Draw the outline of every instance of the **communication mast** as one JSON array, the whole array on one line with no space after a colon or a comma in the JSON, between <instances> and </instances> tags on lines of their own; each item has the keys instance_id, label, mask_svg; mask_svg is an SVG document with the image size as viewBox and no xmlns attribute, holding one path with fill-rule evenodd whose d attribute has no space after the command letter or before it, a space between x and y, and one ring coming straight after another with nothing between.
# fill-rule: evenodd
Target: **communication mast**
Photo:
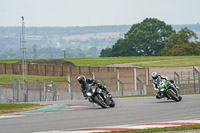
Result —
<instances>
[{"instance_id":1,"label":"communication mast","mask_svg":"<svg viewBox=\"0 0 200 133\"><path fill-rule=\"evenodd\" d=\"M37 57L37 45L33 45L33 59L36 59Z\"/></svg>"},{"instance_id":2,"label":"communication mast","mask_svg":"<svg viewBox=\"0 0 200 133\"><path fill-rule=\"evenodd\" d=\"M22 53L22 66L23 80L24 82L26 79L26 61L25 56L26 52L25 43L25 31L24 33L25 27L24 18L22 15L21 19L22 17L22 30L20 36L20 50Z\"/></svg>"}]
</instances>

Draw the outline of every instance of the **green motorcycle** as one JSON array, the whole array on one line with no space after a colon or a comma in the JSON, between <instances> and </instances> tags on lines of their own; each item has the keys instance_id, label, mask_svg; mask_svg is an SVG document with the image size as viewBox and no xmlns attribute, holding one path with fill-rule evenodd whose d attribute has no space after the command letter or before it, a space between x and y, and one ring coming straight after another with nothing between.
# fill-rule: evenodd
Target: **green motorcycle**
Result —
<instances>
[{"instance_id":1,"label":"green motorcycle","mask_svg":"<svg viewBox=\"0 0 200 133\"><path fill-rule=\"evenodd\" d=\"M161 79L163 80L158 81L158 85L157 86L160 91L159 90L161 97L162 98L166 97L167 99L176 100L174 101L178 102L182 100L182 98L179 94L179 92L180 88L178 87L175 88L172 83L168 80L167 80Z\"/></svg>"}]
</instances>

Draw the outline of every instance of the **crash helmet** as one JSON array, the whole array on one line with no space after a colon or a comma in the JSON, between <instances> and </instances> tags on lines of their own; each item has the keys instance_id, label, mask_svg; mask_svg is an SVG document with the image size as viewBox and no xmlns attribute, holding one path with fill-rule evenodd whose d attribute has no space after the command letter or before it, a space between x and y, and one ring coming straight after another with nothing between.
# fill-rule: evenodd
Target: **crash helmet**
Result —
<instances>
[{"instance_id":1,"label":"crash helmet","mask_svg":"<svg viewBox=\"0 0 200 133\"><path fill-rule=\"evenodd\" d=\"M78 80L79 83L82 84L86 82L86 79L84 75L80 75L77 80Z\"/></svg>"},{"instance_id":2,"label":"crash helmet","mask_svg":"<svg viewBox=\"0 0 200 133\"><path fill-rule=\"evenodd\" d=\"M157 79L158 75L158 73L157 72L153 72L152 74L152 78L155 79Z\"/></svg>"}]
</instances>

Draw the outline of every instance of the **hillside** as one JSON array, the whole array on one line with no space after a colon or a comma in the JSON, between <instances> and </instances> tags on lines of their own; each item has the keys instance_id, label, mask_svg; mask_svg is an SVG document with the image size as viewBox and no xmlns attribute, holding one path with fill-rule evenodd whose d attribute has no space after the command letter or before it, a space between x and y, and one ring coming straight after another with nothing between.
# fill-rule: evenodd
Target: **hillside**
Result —
<instances>
[{"instance_id":1,"label":"hillside","mask_svg":"<svg viewBox=\"0 0 200 133\"><path fill-rule=\"evenodd\" d=\"M100 52L102 48L110 47L115 44L118 39L123 38L124 34L130 29L131 25L122 25L116 26L98 26L76 27L26 27L25 31L26 35L26 41L25 45L26 49L26 58L32 59L39 58L64 58L64 50L67 58L82 57L98 57ZM20 45L20 37L21 27L0 27L0 59L20 59L21 55L19 47ZM187 27L197 33L200 39L200 24L190 24L188 25L173 25L173 28L177 31L182 28Z\"/></svg>"}]
</instances>

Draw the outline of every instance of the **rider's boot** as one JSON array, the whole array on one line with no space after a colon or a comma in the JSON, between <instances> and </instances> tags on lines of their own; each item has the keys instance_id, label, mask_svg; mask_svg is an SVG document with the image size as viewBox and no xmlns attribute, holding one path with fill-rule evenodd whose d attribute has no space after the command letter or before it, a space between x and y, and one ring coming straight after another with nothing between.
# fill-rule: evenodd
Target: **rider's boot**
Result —
<instances>
[{"instance_id":1,"label":"rider's boot","mask_svg":"<svg viewBox=\"0 0 200 133\"><path fill-rule=\"evenodd\" d=\"M158 99L161 99L162 98L159 92L156 94L156 98Z\"/></svg>"},{"instance_id":2,"label":"rider's boot","mask_svg":"<svg viewBox=\"0 0 200 133\"><path fill-rule=\"evenodd\" d=\"M161 96L160 98L157 94L156 97L157 99L161 99Z\"/></svg>"}]
</instances>

